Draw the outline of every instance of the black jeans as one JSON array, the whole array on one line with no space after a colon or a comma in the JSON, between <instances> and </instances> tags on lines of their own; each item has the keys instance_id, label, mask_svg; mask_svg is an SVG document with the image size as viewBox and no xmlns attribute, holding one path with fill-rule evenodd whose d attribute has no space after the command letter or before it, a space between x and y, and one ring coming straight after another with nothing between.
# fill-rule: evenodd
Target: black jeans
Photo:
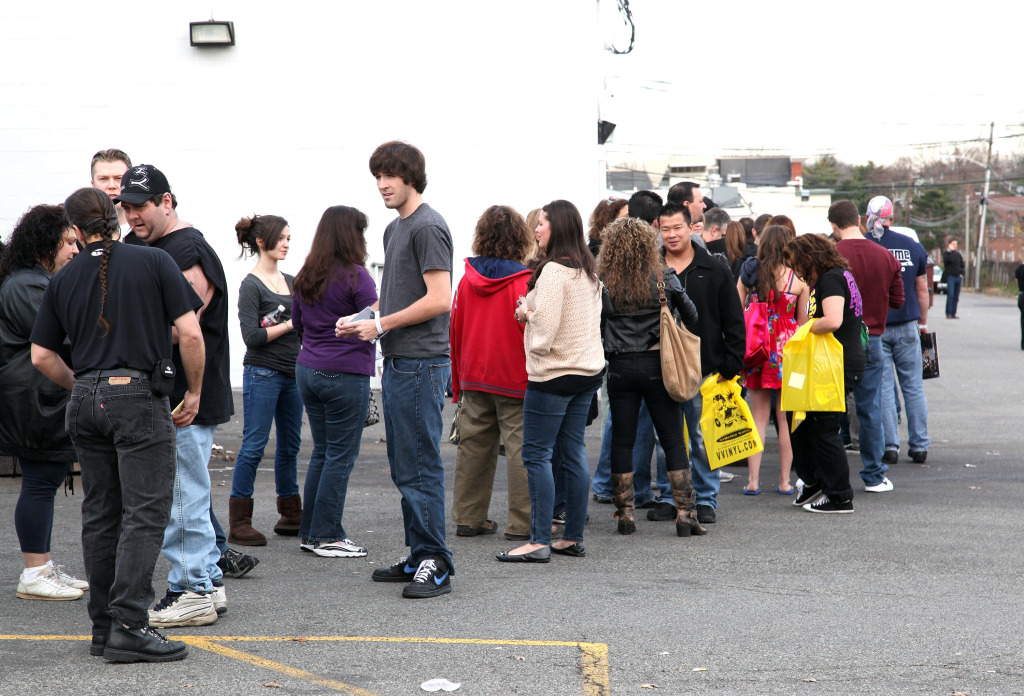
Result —
<instances>
[{"instance_id":1,"label":"black jeans","mask_svg":"<svg viewBox=\"0 0 1024 696\"><path fill-rule=\"evenodd\" d=\"M799 477L807 484L819 483L826 494L845 500L852 500L853 492L851 487L847 457L839 432L839 412L806 412L806 419L790 436L793 453L793 465ZM791 428L793 419L793 412L787 412L787 419Z\"/></svg>"},{"instance_id":2,"label":"black jeans","mask_svg":"<svg viewBox=\"0 0 1024 696\"><path fill-rule=\"evenodd\" d=\"M14 521L22 553L45 554L50 552L55 493L68 474L72 462L61 462L32 460L19 457L18 461L22 471L22 482L21 491L15 508Z\"/></svg>"},{"instance_id":3,"label":"black jeans","mask_svg":"<svg viewBox=\"0 0 1024 696\"><path fill-rule=\"evenodd\" d=\"M112 618L130 627L148 626L148 609L154 599L152 577L170 515L176 460L176 439L167 398L152 395L148 378L134 378L126 385L111 386L105 378L77 379L67 409L66 424L81 464L84 494L82 542L85 567L90 585L88 609L95 633L107 633Z\"/></svg>"},{"instance_id":4,"label":"black jeans","mask_svg":"<svg viewBox=\"0 0 1024 696\"><path fill-rule=\"evenodd\" d=\"M674 401L665 388L661 371L660 350L616 354L610 357L608 367L608 386L612 423L611 471L620 474L633 472L633 448L635 443L641 400L646 402L654 427L665 453L667 471L687 469L689 465L683 434L683 414L681 404Z\"/></svg>"}]
</instances>

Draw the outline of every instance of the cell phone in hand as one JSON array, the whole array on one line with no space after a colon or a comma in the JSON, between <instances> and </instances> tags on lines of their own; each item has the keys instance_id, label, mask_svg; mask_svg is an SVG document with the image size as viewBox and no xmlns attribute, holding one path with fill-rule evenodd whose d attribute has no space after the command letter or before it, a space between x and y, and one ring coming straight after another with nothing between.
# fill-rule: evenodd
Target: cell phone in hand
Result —
<instances>
[{"instance_id":1,"label":"cell phone in hand","mask_svg":"<svg viewBox=\"0 0 1024 696\"><path fill-rule=\"evenodd\" d=\"M358 313L352 316L350 321L373 320L374 318L374 313L371 307L368 306Z\"/></svg>"}]
</instances>

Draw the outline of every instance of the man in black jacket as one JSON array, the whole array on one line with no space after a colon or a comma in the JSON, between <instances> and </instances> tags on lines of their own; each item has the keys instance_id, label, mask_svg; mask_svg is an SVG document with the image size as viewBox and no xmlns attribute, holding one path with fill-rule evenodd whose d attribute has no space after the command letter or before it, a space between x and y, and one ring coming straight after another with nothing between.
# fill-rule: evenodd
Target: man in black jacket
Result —
<instances>
[{"instance_id":1,"label":"man in black jacket","mask_svg":"<svg viewBox=\"0 0 1024 696\"><path fill-rule=\"evenodd\" d=\"M745 329L742 308L730 270L717 261L704 249L691 240L690 215L685 207L669 202L659 215L666 264L674 269L698 312L697 332L701 339L701 356L702 374L706 377L717 372L720 380L729 380L741 373L745 348ZM720 476L711 472L699 424L702 410L702 395L698 395L682 405L690 438L690 465L697 502L698 520L703 523L714 523L716 519L717 498L720 486Z\"/></svg>"}]
</instances>

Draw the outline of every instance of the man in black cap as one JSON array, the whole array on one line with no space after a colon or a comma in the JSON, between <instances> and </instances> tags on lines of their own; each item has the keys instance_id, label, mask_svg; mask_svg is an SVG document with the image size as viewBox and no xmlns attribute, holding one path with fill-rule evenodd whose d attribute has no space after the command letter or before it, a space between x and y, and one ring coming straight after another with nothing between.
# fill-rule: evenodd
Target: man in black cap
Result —
<instances>
[{"instance_id":1,"label":"man in black cap","mask_svg":"<svg viewBox=\"0 0 1024 696\"><path fill-rule=\"evenodd\" d=\"M81 465L84 491L82 545L90 585L89 614L94 628L90 654L119 662L180 660L189 652L184 643L166 640L149 627L148 606L153 599L152 576L170 511L175 470L175 426L188 426L200 408L205 348L195 311L203 305L164 252L115 244L118 222L113 202L100 189L82 188L65 200L65 209L85 250L49 281L31 335L33 365L54 382L73 392L67 408L68 429ZM166 395L174 376L169 374L172 326L177 335L180 373L188 387L180 413L173 415ZM70 340L74 375L59 354L66 338Z\"/></svg>"},{"instance_id":2,"label":"man in black cap","mask_svg":"<svg viewBox=\"0 0 1024 696\"><path fill-rule=\"evenodd\" d=\"M221 580L220 555L211 518L210 480L208 466L217 425L228 421L234 411L229 378L226 280L219 258L200 232L179 219L176 210L177 201L164 174L152 165L141 165L129 169L122 179L121 193L115 200L121 204L135 239L168 252L204 303L199 315L206 355L203 383L203 401L195 418L189 426L177 428L177 474L175 478L173 513L164 538L163 553L171 565L166 596L150 612L150 624L162 627L211 625L227 607L226 594ZM188 391L181 368L181 356L176 347L173 358L179 374L170 399L176 405Z\"/></svg>"}]
</instances>

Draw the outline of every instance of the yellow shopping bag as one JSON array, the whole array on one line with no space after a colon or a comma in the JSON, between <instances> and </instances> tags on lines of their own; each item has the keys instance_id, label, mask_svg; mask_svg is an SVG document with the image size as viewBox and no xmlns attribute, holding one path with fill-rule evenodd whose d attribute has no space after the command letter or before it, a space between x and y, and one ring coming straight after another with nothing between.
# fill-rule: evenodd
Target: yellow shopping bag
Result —
<instances>
[{"instance_id":1,"label":"yellow shopping bag","mask_svg":"<svg viewBox=\"0 0 1024 696\"><path fill-rule=\"evenodd\" d=\"M782 364L783 376L781 395L781 409L795 413L793 429L797 427L807 411L845 411L846 406L842 344L831 333L820 335L811 333L810 329L815 320L810 320L797 329L784 347Z\"/></svg>"},{"instance_id":2,"label":"yellow shopping bag","mask_svg":"<svg viewBox=\"0 0 1024 696\"><path fill-rule=\"evenodd\" d=\"M763 446L749 409L742 397L737 377L727 381L718 382L718 373L711 375L701 386L703 406L700 424L710 468L715 469L764 450Z\"/></svg>"}]
</instances>

